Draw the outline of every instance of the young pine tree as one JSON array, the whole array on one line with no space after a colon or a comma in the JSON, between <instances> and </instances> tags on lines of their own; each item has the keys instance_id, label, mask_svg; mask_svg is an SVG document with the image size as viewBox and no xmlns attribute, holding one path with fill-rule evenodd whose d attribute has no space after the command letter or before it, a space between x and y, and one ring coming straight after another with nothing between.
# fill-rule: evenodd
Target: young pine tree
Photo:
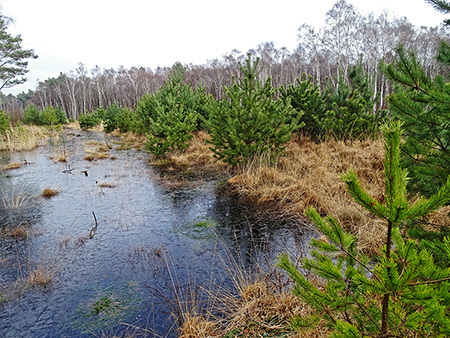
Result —
<instances>
[{"instance_id":1,"label":"young pine tree","mask_svg":"<svg viewBox=\"0 0 450 338\"><path fill-rule=\"evenodd\" d=\"M450 180L437 192L428 199L422 198L413 202L408 201L406 193L407 171L400 168L400 153L401 123L395 122L383 128L385 143L385 200L383 204L368 195L361 187L355 174L351 171L342 177L349 192L358 203L374 215L386 221L386 243L378 257L368 257L357 250L357 238L343 229L336 219L330 216L322 218L314 208L310 208L307 213L319 230L327 237L328 241L312 240L312 258L304 258L301 262L302 269L312 272L323 280L326 286L319 288L298 271L285 253L280 257L278 265L285 270L296 283L293 291L314 309L314 314L307 320L297 319L293 321L299 325L308 325L323 318L335 329L334 337L405 337L412 333L416 337L447 337L450 333L450 269L436 267L432 255L427 249L420 249L415 241L403 238L399 229L408 220L424 217L434 210L450 201ZM450 257L450 238L446 237L441 247L448 260ZM330 253L335 254L335 258L331 258Z\"/></svg>"},{"instance_id":2,"label":"young pine tree","mask_svg":"<svg viewBox=\"0 0 450 338\"><path fill-rule=\"evenodd\" d=\"M168 80L155 95L152 99L146 97L147 107L151 109L144 115L147 119L148 126L146 131L148 140L145 147L154 154L158 156L164 156L167 152L172 150L176 151L185 149L188 145L193 136L192 133L197 127L198 105L197 97L193 89L188 85L183 82L185 70L181 64L177 63L174 66Z\"/></svg>"},{"instance_id":3,"label":"young pine tree","mask_svg":"<svg viewBox=\"0 0 450 338\"><path fill-rule=\"evenodd\" d=\"M427 76L423 68L420 64L414 52L408 52L400 46L397 50L398 59L395 63L383 66L384 72L394 83L395 91L389 98L389 107L395 117L404 122L405 134L405 142L402 146L402 158L403 166L408 168L411 176L408 187L412 191L428 196L435 192L438 187L444 184L450 174L450 86L442 76L437 76L433 79ZM442 57L446 54L443 50Z\"/></svg>"},{"instance_id":4,"label":"young pine tree","mask_svg":"<svg viewBox=\"0 0 450 338\"><path fill-rule=\"evenodd\" d=\"M362 61L350 69L347 80L342 73L335 86L329 81L323 92L323 98L325 105L325 115L319 120L319 124L326 133L340 140L352 140L364 137L371 137L376 136L379 130L379 126L383 119L382 111L376 114L374 112L374 105L377 99L373 95L372 85L367 74L363 71Z\"/></svg>"},{"instance_id":5,"label":"young pine tree","mask_svg":"<svg viewBox=\"0 0 450 338\"><path fill-rule=\"evenodd\" d=\"M318 85L313 83L311 75L307 79L305 74L301 79L297 79L295 84L290 84L286 90L283 86L280 89L280 97L286 104L290 101L292 107L296 110L295 115L289 116L289 120L297 118L299 111L302 115L299 121L305 125L300 129L301 133L309 136L314 140L318 141L325 136L325 132L320 123L324 116L325 110L325 105Z\"/></svg>"},{"instance_id":6,"label":"young pine tree","mask_svg":"<svg viewBox=\"0 0 450 338\"><path fill-rule=\"evenodd\" d=\"M290 99L285 102L276 98L276 89L272 87L270 78L264 83L258 79L259 69L258 70L259 59L252 61L249 55L245 65L239 65L242 76L229 87L224 89L228 98L221 101L212 101L210 105L209 118L206 122L207 129L211 137L212 150L217 158L233 166L243 163L258 155L265 154L273 161L283 150L285 145L290 139L293 131L300 127L299 120L301 113L296 112L290 104Z\"/></svg>"}]
</instances>

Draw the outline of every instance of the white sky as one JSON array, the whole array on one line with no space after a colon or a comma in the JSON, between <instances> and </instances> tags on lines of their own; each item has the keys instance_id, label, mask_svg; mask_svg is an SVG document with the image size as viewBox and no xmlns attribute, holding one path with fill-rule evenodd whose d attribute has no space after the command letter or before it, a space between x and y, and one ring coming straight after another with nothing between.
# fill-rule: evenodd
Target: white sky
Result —
<instances>
[{"instance_id":1,"label":"white sky","mask_svg":"<svg viewBox=\"0 0 450 338\"><path fill-rule=\"evenodd\" d=\"M141 66L154 68L173 65L177 61L183 63L204 64L210 59L218 58L234 49L245 52L263 42L274 42L276 48L287 47L290 52L297 46L297 29L303 22L320 27L324 24L326 13L338 0L137 0L0 0L3 15L12 17L16 22L8 28L11 34L22 34L22 48L34 50L39 58L29 63L26 83L3 91L14 94L34 88L38 82L76 69L79 62L84 63L89 70L97 65L101 68L111 68ZM385 10L397 17L405 16L416 26L438 26L445 17L422 0L347 0L362 14L374 13L378 14Z\"/></svg>"}]
</instances>

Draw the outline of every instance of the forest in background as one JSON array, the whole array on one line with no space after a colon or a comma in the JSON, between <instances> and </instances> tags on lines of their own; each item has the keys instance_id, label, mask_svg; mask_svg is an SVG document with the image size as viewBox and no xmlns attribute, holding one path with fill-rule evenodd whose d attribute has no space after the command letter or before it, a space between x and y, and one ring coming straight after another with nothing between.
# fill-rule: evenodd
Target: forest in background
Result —
<instances>
[{"instance_id":1,"label":"forest in background","mask_svg":"<svg viewBox=\"0 0 450 338\"><path fill-rule=\"evenodd\" d=\"M449 41L449 35L444 26L428 27L416 27L405 18L394 18L385 12L378 16L362 14L344 0L340 0L327 12L323 27L317 28L303 24L298 28L298 47L293 51L276 47L273 42L265 42L246 52L234 50L220 58L211 60L202 65L184 64L186 71L184 81L192 86L203 85L207 93L220 100L225 97L224 88L231 85L233 77L240 77L239 64L244 62L248 55L259 58L262 71L259 75L262 81L270 77L274 87L287 87L306 74L323 89L329 83L336 85L340 77L348 79L348 71L360 61L373 89L373 96L376 101L374 109L385 107L387 95L391 92L391 85L379 69L379 61L390 63L395 60L395 48L402 44L407 50L415 50L419 61L429 77L445 73L446 69L436 61L437 49L441 40ZM93 111L100 107L107 108L114 104L133 109L144 94L157 92L168 79L172 67L164 67L155 69L139 67L112 69L102 69L98 66L89 70L81 62L76 69L67 74L61 73L59 77L46 79L38 84L35 90L13 96L1 94L1 109L13 116L21 116L25 107L31 103L42 109L49 106L60 107L68 118L76 119L82 114Z\"/></svg>"}]
</instances>

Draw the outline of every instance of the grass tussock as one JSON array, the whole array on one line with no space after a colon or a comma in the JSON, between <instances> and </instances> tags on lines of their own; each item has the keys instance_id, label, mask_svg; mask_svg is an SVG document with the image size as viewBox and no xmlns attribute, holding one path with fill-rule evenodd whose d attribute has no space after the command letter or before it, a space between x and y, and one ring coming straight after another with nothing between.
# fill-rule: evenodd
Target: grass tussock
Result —
<instances>
[{"instance_id":1,"label":"grass tussock","mask_svg":"<svg viewBox=\"0 0 450 338\"><path fill-rule=\"evenodd\" d=\"M382 235L385 231L380 231L384 226L383 222L375 219L364 209L356 203L347 191L345 185L341 179L342 174L352 170L357 174L363 187L377 200L382 201L384 192L383 165L384 153L382 140L368 141L356 141L351 144L333 140L317 144L306 138L292 140L287 146L285 156L281 157L276 165L266 165L264 159L257 159L241 168L241 173L229 179L229 183L241 194L252 198L261 203L274 203L289 215L296 215L301 218L306 207L312 206L317 209L320 213L334 216L349 230L358 235L359 239L359 248L367 252L376 252L383 243Z\"/></svg>"},{"instance_id":2,"label":"grass tussock","mask_svg":"<svg viewBox=\"0 0 450 338\"><path fill-rule=\"evenodd\" d=\"M4 227L4 228L0 230L0 238L4 237L11 238L12 238L16 240L23 240L27 238L28 238L28 234L27 225L18 225L20 226L8 227Z\"/></svg>"},{"instance_id":3,"label":"grass tussock","mask_svg":"<svg viewBox=\"0 0 450 338\"><path fill-rule=\"evenodd\" d=\"M28 281L31 287L39 286L47 286L52 282L54 271L51 270L41 266L32 271L28 277Z\"/></svg>"},{"instance_id":4,"label":"grass tussock","mask_svg":"<svg viewBox=\"0 0 450 338\"><path fill-rule=\"evenodd\" d=\"M255 281L238 285L239 294L235 295L227 294L211 295L215 304L226 315L216 317L210 314L200 315L194 311L184 314L184 320L179 330L181 338L214 337L287 337L295 338L318 337L328 337L330 333L328 329L320 324L315 327L299 331L291 328L291 321L294 316L304 317L310 313L310 309L298 298L289 291L276 291L272 284L265 281Z\"/></svg>"},{"instance_id":5,"label":"grass tussock","mask_svg":"<svg viewBox=\"0 0 450 338\"><path fill-rule=\"evenodd\" d=\"M49 199L55 196L59 193L59 190L49 188L45 188L42 193L41 196L47 199Z\"/></svg>"},{"instance_id":6,"label":"grass tussock","mask_svg":"<svg viewBox=\"0 0 450 338\"><path fill-rule=\"evenodd\" d=\"M88 161L92 161L111 158L110 154L108 152L110 149L107 144L100 142L92 140L91 140L87 142L87 147L84 151L88 154L83 158Z\"/></svg>"},{"instance_id":7,"label":"grass tussock","mask_svg":"<svg viewBox=\"0 0 450 338\"><path fill-rule=\"evenodd\" d=\"M26 190L22 187L18 189L14 187L7 191L0 188L0 207L11 210L19 209L19 208L27 206L31 200L33 196L29 193L25 191Z\"/></svg>"},{"instance_id":8,"label":"grass tussock","mask_svg":"<svg viewBox=\"0 0 450 338\"><path fill-rule=\"evenodd\" d=\"M2 167L2 170L6 171L9 170L13 170L21 168L22 164L21 163L13 162L14 163L10 163Z\"/></svg>"},{"instance_id":9,"label":"grass tussock","mask_svg":"<svg viewBox=\"0 0 450 338\"><path fill-rule=\"evenodd\" d=\"M134 133L129 132L125 133L121 133L115 130L112 134L116 136L120 137L120 142L118 142L118 146L115 150L128 150L132 148L142 150L146 149L145 148L145 143L147 142L147 138L145 135L141 135Z\"/></svg>"},{"instance_id":10,"label":"grass tussock","mask_svg":"<svg viewBox=\"0 0 450 338\"><path fill-rule=\"evenodd\" d=\"M109 182L100 182L98 185L99 187L104 188L115 188L117 185L113 183Z\"/></svg>"},{"instance_id":11,"label":"grass tussock","mask_svg":"<svg viewBox=\"0 0 450 338\"><path fill-rule=\"evenodd\" d=\"M211 147L207 142L209 135L205 132L201 131L195 133L195 137L191 141L189 146L183 151L172 152L167 154L167 158L162 161L154 162L151 164L166 167L166 172L173 172L174 176L180 174L186 176L192 176L198 179L210 177L214 177L228 175L231 168L226 164L217 160L214 156L213 152L209 149Z\"/></svg>"},{"instance_id":12,"label":"grass tussock","mask_svg":"<svg viewBox=\"0 0 450 338\"><path fill-rule=\"evenodd\" d=\"M0 136L0 151L24 151L31 150L41 145L50 137L55 140L59 138L60 132L59 128L30 125L16 125L18 126L13 126L5 133Z\"/></svg>"}]
</instances>

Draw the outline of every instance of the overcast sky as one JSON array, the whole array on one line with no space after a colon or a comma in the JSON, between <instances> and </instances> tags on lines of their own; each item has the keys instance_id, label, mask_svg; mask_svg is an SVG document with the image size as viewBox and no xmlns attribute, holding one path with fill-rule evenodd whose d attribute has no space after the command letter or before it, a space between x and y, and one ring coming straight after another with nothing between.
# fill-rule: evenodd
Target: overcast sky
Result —
<instances>
[{"instance_id":1,"label":"overcast sky","mask_svg":"<svg viewBox=\"0 0 450 338\"><path fill-rule=\"evenodd\" d=\"M16 20L9 28L11 34L22 34L22 48L34 50L39 59L29 61L28 83L2 91L15 94L35 88L37 82L74 70L81 61L89 70L97 65L101 68L142 66L152 68L170 66L179 61L184 64L204 64L210 59L218 58L235 49L245 52L263 42L274 42L276 48L286 47L292 52L297 45L297 28L304 23L319 27L323 25L326 13L338 0L161 0L130 0L124 1L103 0L0 0L3 14ZM416 26L438 26L445 17L422 0L347 0L362 14L374 13L378 14L385 10L397 17L406 17Z\"/></svg>"}]
</instances>

